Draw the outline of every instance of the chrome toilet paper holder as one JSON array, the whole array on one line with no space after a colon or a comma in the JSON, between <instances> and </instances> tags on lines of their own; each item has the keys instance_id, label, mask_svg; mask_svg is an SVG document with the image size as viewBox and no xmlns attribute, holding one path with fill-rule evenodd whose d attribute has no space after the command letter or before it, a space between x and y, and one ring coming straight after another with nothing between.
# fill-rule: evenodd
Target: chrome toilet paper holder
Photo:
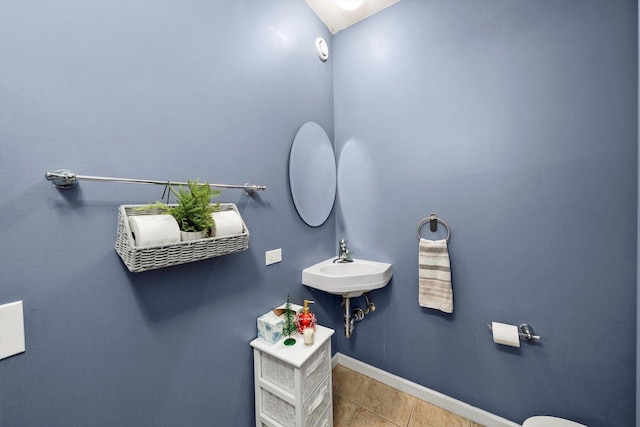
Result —
<instances>
[{"instance_id":1,"label":"chrome toilet paper holder","mask_svg":"<svg viewBox=\"0 0 640 427\"><path fill-rule=\"evenodd\" d=\"M539 335L535 335L533 328L529 325L525 323L521 324L520 323L519 330L519 334L518 332L519 337L527 339L529 341L540 341L541 337ZM487 323L487 327L492 331L492 327L491 323Z\"/></svg>"}]
</instances>

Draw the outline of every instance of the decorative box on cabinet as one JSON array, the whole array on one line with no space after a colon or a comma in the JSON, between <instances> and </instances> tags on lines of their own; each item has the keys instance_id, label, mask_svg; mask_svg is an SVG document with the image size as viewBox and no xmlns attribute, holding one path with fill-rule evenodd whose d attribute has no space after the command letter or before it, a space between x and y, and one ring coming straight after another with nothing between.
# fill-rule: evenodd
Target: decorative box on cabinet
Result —
<instances>
[{"instance_id":1,"label":"decorative box on cabinet","mask_svg":"<svg viewBox=\"0 0 640 427\"><path fill-rule=\"evenodd\" d=\"M292 346L284 346L284 339L274 344L270 344L258 338L251 342L254 354L256 427L329 427L333 426L332 413L331 352L331 337L335 331L319 325L316 328L314 344L310 346L304 345L303 338L299 333L293 336L296 340L296 344Z\"/></svg>"}]
</instances>

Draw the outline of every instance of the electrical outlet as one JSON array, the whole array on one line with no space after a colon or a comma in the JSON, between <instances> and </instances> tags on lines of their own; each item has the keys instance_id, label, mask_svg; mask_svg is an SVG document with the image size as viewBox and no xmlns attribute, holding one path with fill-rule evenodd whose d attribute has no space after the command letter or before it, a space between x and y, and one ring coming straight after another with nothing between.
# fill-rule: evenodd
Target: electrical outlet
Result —
<instances>
[{"instance_id":1,"label":"electrical outlet","mask_svg":"<svg viewBox=\"0 0 640 427\"><path fill-rule=\"evenodd\" d=\"M282 249L280 248L278 249L271 250L265 252L265 265L269 265L283 261L282 260Z\"/></svg>"}]
</instances>

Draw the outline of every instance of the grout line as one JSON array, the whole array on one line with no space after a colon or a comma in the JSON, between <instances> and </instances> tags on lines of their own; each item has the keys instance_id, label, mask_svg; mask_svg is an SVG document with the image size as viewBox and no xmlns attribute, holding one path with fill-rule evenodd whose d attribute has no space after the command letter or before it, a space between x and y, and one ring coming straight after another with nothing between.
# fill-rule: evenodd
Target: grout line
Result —
<instances>
[{"instance_id":1,"label":"grout line","mask_svg":"<svg viewBox=\"0 0 640 427\"><path fill-rule=\"evenodd\" d=\"M410 425L411 421L413 418L414 412L417 405L417 400L419 399L414 396L414 399L412 409L411 409L409 418L407 421L406 427L407 427Z\"/></svg>"}]
</instances>

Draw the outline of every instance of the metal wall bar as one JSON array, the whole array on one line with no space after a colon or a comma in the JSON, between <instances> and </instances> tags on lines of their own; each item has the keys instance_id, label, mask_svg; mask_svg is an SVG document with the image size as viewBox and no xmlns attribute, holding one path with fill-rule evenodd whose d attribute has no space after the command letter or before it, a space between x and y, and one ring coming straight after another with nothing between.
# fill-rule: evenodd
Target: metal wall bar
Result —
<instances>
[{"instance_id":1,"label":"metal wall bar","mask_svg":"<svg viewBox=\"0 0 640 427\"><path fill-rule=\"evenodd\" d=\"M59 188L66 189L70 188L77 184L77 180L83 180L107 182L160 185L165 186L169 185L176 186L189 184L186 182L162 181L156 180L134 179L126 178L104 177L96 176L78 175L66 169L61 169L54 172L45 172L45 178ZM209 184L210 187L228 189L242 189L248 194L252 194L258 191L266 191L266 186L253 185L249 184L241 185L213 184Z\"/></svg>"}]
</instances>

